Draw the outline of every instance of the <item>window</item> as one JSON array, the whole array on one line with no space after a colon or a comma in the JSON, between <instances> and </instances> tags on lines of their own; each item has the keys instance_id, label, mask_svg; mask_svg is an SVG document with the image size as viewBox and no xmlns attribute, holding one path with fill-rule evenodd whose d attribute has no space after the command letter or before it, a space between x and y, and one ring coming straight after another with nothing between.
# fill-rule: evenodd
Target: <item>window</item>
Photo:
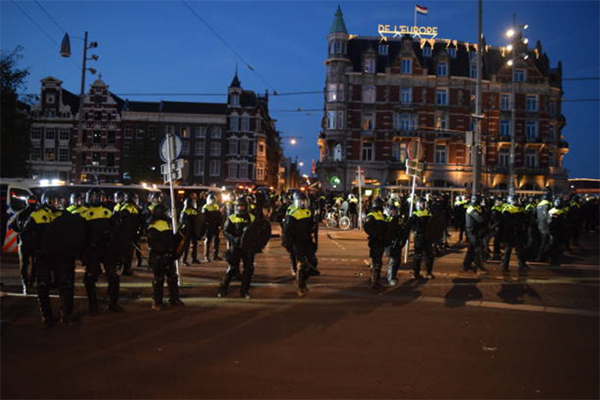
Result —
<instances>
[{"instance_id":1,"label":"window","mask_svg":"<svg viewBox=\"0 0 600 400\"><path fill-rule=\"evenodd\" d=\"M231 97L231 105L235 107L238 107L240 104L239 98L239 94L232 94Z\"/></svg>"},{"instance_id":2,"label":"window","mask_svg":"<svg viewBox=\"0 0 600 400\"><path fill-rule=\"evenodd\" d=\"M400 160L400 143L398 142L393 142L392 147L392 156L393 160L398 161Z\"/></svg>"},{"instance_id":3,"label":"window","mask_svg":"<svg viewBox=\"0 0 600 400\"><path fill-rule=\"evenodd\" d=\"M378 51L379 55L388 55L388 45L382 44L380 44L378 48Z\"/></svg>"},{"instance_id":4,"label":"window","mask_svg":"<svg viewBox=\"0 0 600 400\"><path fill-rule=\"evenodd\" d=\"M61 129L59 132L59 140L62 141L69 141L70 133L69 135L69 130L65 129Z\"/></svg>"},{"instance_id":5,"label":"window","mask_svg":"<svg viewBox=\"0 0 600 400\"><path fill-rule=\"evenodd\" d=\"M525 156L525 163L526 167L531 168L535 168L538 166L537 157L537 151L534 149L526 149Z\"/></svg>"},{"instance_id":6,"label":"window","mask_svg":"<svg viewBox=\"0 0 600 400\"><path fill-rule=\"evenodd\" d=\"M455 47L451 47L447 49L448 53L449 56L453 58L456 58L456 49Z\"/></svg>"},{"instance_id":7,"label":"window","mask_svg":"<svg viewBox=\"0 0 600 400\"><path fill-rule=\"evenodd\" d=\"M239 130L246 132L250 130L249 117L245 116L242 116L241 119L241 129Z\"/></svg>"},{"instance_id":8,"label":"window","mask_svg":"<svg viewBox=\"0 0 600 400\"><path fill-rule=\"evenodd\" d=\"M364 61L364 72L370 73L374 73L375 71L375 60L372 58L366 58Z\"/></svg>"},{"instance_id":9,"label":"window","mask_svg":"<svg viewBox=\"0 0 600 400\"><path fill-rule=\"evenodd\" d=\"M157 138L157 127L155 126L149 126L148 129L148 135L149 139L154 140L158 139Z\"/></svg>"},{"instance_id":10,"label":"window","mask_svg":"<svg viewBox=\"0 0 600 400\"><path fill-rule=\"evenodd\" d=\"M436 104L439 105L448 105L448 90L446 89L438 89L436 92Z\"/></svg>"},{"instance_id":11,"label":"window","mask_svg":"<svg viewBox=\"0 0 600 400\"><path fill-rule=\"evenodd\" d=\"M124 135L126 140L131 140L133 136L133 126L131 125L125 125L125 133ZM167 130L168 132L168 129Z\"/></svg>"},{"instance_id":12,"label":"window","mask_svg":"<svg viewBox=\"0 0 600 400\"><path fill-rule=\"evenodd\" d=\"M265 154L265 146L263 142L260 142L258 146L258 155L260 156L264 156Z\"/></svg>"},{"instance_id":13,"label":"window","mask_svg":"<svg viewBox=\"0 0 600 400\"><path fill-rule=\"evenodd\" d=\"M500 136L507 137L511 136L511 121L506 119L502 119L504 120L500 120L500 131L499 129Z\"/></svg>"},{"instance_id":14,"label":"window","mask_svg":"<svg viewBox=\"0 0 600 400\"><path fill-rule=\"evenodd\" d=\"M526 124L526 135L527 139L537 139L538 134L537 133L537 125L538 127L537 121L527 121Z\"/></svg>"},{"instance_id":15,"label":"window","mask_svg":"<svg viewBox=\"0 0 600 400\"><path fill-rule=\"evenodd\" d=\"M239 163L238 177L241 179L247 179L248 177L248 164L246 163L241 163L240 165Z\"/></svg>"},{"instance_id":16,"label":"window","mask_svg":"<svg viewBox=\"0 0 600 400\"><path fill-rule=\"evenodd\" d=\"M362 114L362 122L361 126L363 131L370 131L374 130L374 126L375 122L374 114L371 112L366 112Z\"/></svg>"},{"instance_id":17,"label":"window","mask_svg":"<svg viewBox=\"0 0 600 400\"><path fill-rule=\"evenodd\" d=\"M550 100L548 106L549 113L553 116L556 115L556 103L554 100Z\"/></svg>"},{"instance_id":18,"label":"window","mask_svg":"<svg viewBox=\"0 0 600 400\"><path fill-rule=\"evenodd\" d=\"M477 79L477 66L474 62L470 67L470 78L475 79Z\"/></svg>"},{"instance_id":19,"label":"window","mask_svg":"<svg viewBox=\"0 0 600 400\"><path fill-rule=\"evenodd\" d=\"M436 129L441 130L439 131L444 131L448 129L448 115L438 115L436 119Z\"/></svg>"},{"instance_id":20,"label":"window","mask_svg":"<svg viewBox=\"0 0 600 400\"><path fill-rule=\"evenodd\" d=\"M40 140L42 135L41 130L41 128L31 128L31 132L30 130L32 140Z\"/></svg>"},{"instance_id":21,"label":"window","mask_svg":"<svg viewBox=\"0 0 600 400\"><path fill-rule=\"evenodd\" d=\"M200 176L204 175L204 159L196 159L194 162L194 175L196 176Z\"/></svg>"},{"instance_id":22,"label":"window","mask_svg":"<svg viewBox=\"0 0 600 400\"><path fill-rule=\"evenodd\" d=\"M101 131L95 130L93 132L93 143L96 144L100 144L102 141L102 135Z\"/></svg>"},{"instance_id":23,"label":"window","mask_svg":"<svg viewBox=\"0 0 600 400\"><path fill-rule=\"evenodd\" d=\"M198 138L205 138L206 136L206 129L208 129L204 126L198 126L196 127L195 128L195 137Z\"/></svg>"},{"instance_id":24,"label":"window","mask_svg":"<svg viewBox=\"0 0 600 400\"><path fill-rule=\"evenodd\" d=\"M402 59L401 64L401 73L406 74L411 74L412 72L412 60L410 59Z\"/></svg>"},{"instance_id":25,"label":"window","mask_svg":"<svg viewBox=\"0 0 600 400\"><path fill-rule=\"evenodd\" d=\"M510 95L508 94L501 94L500 103L500 109L504 111L509 111L510 109Z\"/></svg>"},{"instance_id":26,"label":"window","mask_svg":"<svg viewBox=\"0 0 600 400\"><path fill-rule=\"evenodd\" d=\"M532 112L537 111L537 96L533 95L527 95L526 98L526 111L530 111Z\"/></svg>"},{"instance_id":27,"label":"window","mask_svg":"<svg viewBox=\"0 0 600 400\"><path fill-rule=\"evenodd\" d=\"M547 138L551 141L555 141L556 140L555 133L555 126L551 124L549 126L549 135L548 133L549 138Z\"/></svg>"},{"instance_id":28,"label":"window","mask_svg":"<svg viewBox=\"0 0 600 400\"><path fill-rule=\"evenodd\" d=\"M221 139L222 129L220 126L213 126L211 130L211 138L214 139Z\"/></svg>"},{"instance_id":29,"label":"window","mask_svg":"<svg viewBox=\"0 0 600 400\"><path fill-rule=\"evenodd\" d=\"M475 59L477 55L477 52L475 51L470 51L468 52L469 56L469 61L471 61Z\"/></svg>"},{"instance_id":30,"label":"window","mask_svg":"<svg viewBox=\"0 0 600 400\"><path fill-rule=\"evenodd\" d=\"M39 161L41 158L41 148L37 147L33 147L31 150L31 160L34 161Z\"/></svg>"},{"instance_id":31,"label":"window","mask_svg":"<svg viewBox=\"0 0 600 400\"><path fill-rule=\"evenodd\" d=\"M194 145L194 154L197 156L203 156L205 153L205 142L203 141L196 141Z\"/></svg>"},{"instance_id":32,"label":"window","mask_svg":"<svg viewBox=\"0 0 600 400\"><path fill-rule=\"evenodd\" d=\"M264 180L265 178L265 169L264 164L258 164L256 170L256 179L259 180Z\"/></svg>"},{"instance_id":33,"label":"window","mask_svg":"<svg viewBox=\"0 0 600 400\"><path fill-rule=\"evenodd\" d=\"M45 160L48 161L55 161L56 153L54 148L46 148L45 151Z\"/></svg>"},{"instance_id":34,"label":"window","mask_svg":"<svg viewBox=\"0 0 600 400\"><path fill-rule=\"evenodd\" d=\"M363 142L362 145L362 160L367 161L372 161L373 159L373 143L371 142Z\"/></svg>"},{"instance_id":35,"label":"window","mask_svg":"<svg viewBox=\"0 0 600 400\"><path fill-rule=\"evenodd\" d=\"M229 130L232 131L238 131L239 127L239 117L237 116L231 116L230 119L230 125Z\"/></svg>"},{"instance_id":36,"label":"window","mask_svg":"<svg viewBox=\"0 0 600 400\"><path fill-rule=\"evenodd\" d=\"M92 154L92 166L99 166L100 164L100 153L96 152L95 152L93 153Z\"/></svg>"},{"instance_id":37,"label":"window","mask_svg":"<svg viewBox=\"0 0 600 400\"><path fill-rule=\"evenodd\" d=\"M514 81L517 82L524 82L526 79L526 71L523 69L515 69L514 72Z\"/></svg>"},{"instance_id":38,"label":"window","mask_svg":"<svg viewBox=\"0 0 600 400\"><path fill-rule=\"evenodd\" d=\"M229 163L228 168L228 178L237 178L238 164L236 163Z\"/></svg>"},{"instance_id":39,"label":"window","mask_svg":"<svg viewBox=\"0 0 600 400\"><path fill-rule=\"evenodd\" d=\"M182 150L181 154L184 156L188 156L190 153L190 142L187 140L183 140L182 143Z\"/></svg>"},{"instance_id":40,"label":"window","mask_svg":"<svg viewBox=\"0 0 600 400\"><path fill-rule=\"evenodd\" d=\"M103 114L102 111L94 111L93 116L94 114L94 120L97 121L101 121L102 119Z\"/></svg>"},{"instance_id":41,"label":"window","mask_svg":"<svg viewBox=\"0 0 600 400\"><path fill-rule=\"evenodd\" d=\"M411 131L416 129L416 115L407 113L400 113L402 114L395 113L393 117L393 125L394 129L398 130L407 131Z\"/></svg>"},{"instance_id":42,"label":"window","mask_svg":"<svg viewBox=\"0 0 600 400\"><path fill-rule=\"evenodd\" d=\"M333 49L332 53L335 54L341 54L343 53L343 49L342 42L338 41L334 41L333 44Z\"/></svg>"},{"instance_id":43,"label":"window","mask_svg":"<svg viewBox=\"0 0 600 400\"><path fill-rule=\"evenodd\" d=\"M116 132L114 131L108 131L107 136L107 144L115 144L116 142Z\"/></svg>"},{"instance_id":44,"label":"window","mask_svg":"<svg viewBox=\"0 0 600 400\"><path fill-rule=\"evenodd\" d=\"M327 114L328 118L327 121L328 125L328 129L343 129L344 125L344 112L342 111L328 111Z\"/></svg>"},{"instance_id":45,"label":"window","mask_svg":"<svg viewBox=\"0 0 600 400\"><path fill-rule=\"evenodd\" d=\"M437 75L440 76L448 76L448 64L445 62L439 62L437 68Z\"/></svg>"},{"instance_id":46,"label":"window","mask_svg":"<svg viewBox=\"0 0 600 400\"><path fill-rule=\"evenodd\" d=\"M230 138L229 141L229 155L237 155L238 153L238 142L237 138Z\"/></svg>"},{"instance_id":47,"label":"window","mask_svg":"<svg viewBox=\"0 0 600 400\"><path fill-rule=\"evenodd\" d=\"M375 87L373 86L363 86L362 95L362 99L364 103L374 103L375 101Z\"/></svg>"},{"instance_id":48,"label":"window","mask_svg":"<svg viewBox=\"0 0 600 400\"><path fill-rule=\"evenodd\" d=\"M113 153L107 153L106 158L106 166L109 167L114 167L115 165L115 154Z\"/></svg>"},{"instance_id":49,"label":"window","mask_svg":"<svg viewBox=\"0 0 600 400\"><path fill-rule=\"evenodd\" d=\"M181 126L180 129L180 137L183 138L188 138L189 131L189 127L185 126ZM138 131L139 133L139 130Z\"/></svg>"},{"instance_id":50,"label":"window","mask_svg":"<svg viewBox=\"0 0 600 400\"><path fill-rule=\"evenodd\" d=\"M46 114L45 112L47 118L54 118L55 116L55 110L46 110Z\"/></svg>"},{"instance_id":51,"label":"window","mask_svg":"<svg viewBox=\"0 0 600 400\"><path fill-rule=\"evenodd\" d=\"M45 139L54 141L56 136L56 129L52 128L49 128L45 130Z\"/></svg>"},{"instance_id":52,"label":"window","mask_svg":"<svg viewBox=\"0 0 600 400\"><path fill-rule=\"evenodd\" d=\"M435 148L435 163L438 164L445 164L447 163L446 150L446 146L444 145L436 145Z\"/></svg>"},{"instance_id":53,"label":"window","mask_svg":"<svg viewBox=\"0 0 600 400\"><path fill-rule=\"evenodd\" d=\"M501 148L499 152L499 160L498 164L503 167L508 167L509 165L509 160L510 156L509 149L507 148Z\"/></svg>"},{"instance_id":54,"label":"window","mask_svg":"<svg viewBox=\"0 0 600 400\"><path fill-rule=\"evenodd\" d=\"M248 155L249 146L249 142L248 139L244 138L240 140L240 155L244 155L242 156Z\"/></svg>"},{"instance_id":55,"label":"window","mask_svg":"<svg viewBox=\"0 0 600 400\"><path fill-rule=\"evenodd\" d=\"M221 165L219 160L212 160L210 163L210 176L220 176L220 173Z\"/></svg>"},{"instance_id":56,"label":"window","mask_svg":"<svg viewBox=\"0 0 600 400\"><path fill-rule=\"evenodd\" d=\"M210 155L213 156L220 156L221 154L221 143L219 142L211 142L210 149Z\"/></svg>"},{"instance_id":57,"label":"window","mask_svg":"<svg viewBox=\"0 0 600 400\"><path fill-rule=\"evenodd\" d=\"M402 87L400 93L400 102L403 104L408 104L412 103L412 88L410 87Z\"/></svg>"},{"instance_id":58,"label":"window","mask_svg":"<svg viewBox=\"0 0 600 400\"><path fill-rule=\"evenodd\" d=\"M342 159L342 147L340 143L338 143L334 146L333 153L333 160L336 161L341 161Z\"/></svg>"},{"instance_id":59,"label":"window","mask_svg":"<svg viewBox=\"0 0 600 400\"><path fill-rule=\"evenodd\" d=\"M53 93L47 93L46 96L46 103L50 104L54 104L55 102L55 94Z\"/></svg>"},{"instance_id":60,"label":"window","mask_svg":"<svg viewBox=\"0 0 600 400\"><path fill-rule=\"evenodd\" d=\"M423 56L426 57L431 57L432 55L432 49L429 45L425 45L427 46L423 47Z\"/></svg>"},{"instance_id":61,"label":"window","mask_svg":"<svg viewBox=\"0 0 600 400\"><path fill-rule=\"evenodd\" d=\"M327 87L327 96L328 102L342 101L344 100L343 91L343 84L328 84Z\"/></svg>"},{"instance_id":62,"label":"window","mask_svg":"<svg viewBox=\"0 0 600 400\"><path fill-rule=\"evenodd\" d=\"M137 129L136 140L141 140L145 139L146 135L145 127L143 126L137 126ZM187 134L187 130L185 133Z\"/></svg>"},{"instance_id":63,"label":"window","mask_svg":"<svg viewBox=\"0 0 600 400\"><path fill-rule=\"evenodd\" d=\"M257 132L260 132L261 130L261 121L260 117L256 117L255 120L256 128L255 128Z\"/></svg>"}]
</instances>

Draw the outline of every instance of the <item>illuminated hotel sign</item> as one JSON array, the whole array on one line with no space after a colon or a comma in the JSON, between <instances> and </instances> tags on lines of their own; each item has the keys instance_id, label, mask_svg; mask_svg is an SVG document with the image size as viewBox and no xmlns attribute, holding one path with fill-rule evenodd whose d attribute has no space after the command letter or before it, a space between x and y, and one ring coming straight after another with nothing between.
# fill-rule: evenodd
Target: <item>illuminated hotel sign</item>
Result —
<instances>
[{"instance_id":1,"label":"illuminated hotel sign","mask_svg":"<svg viewBox=\"0 0 600 400\"><path fill-rule=\"evenodd\" d=\"M395 25L386 25L378 24L378 32L383 39L387 39L387 35L391 35L392 38L401 37L406 34L421 38L425 37L433 39L438 35L438 27L421 27L417 26Z\"/></svg>"}]
</instances>

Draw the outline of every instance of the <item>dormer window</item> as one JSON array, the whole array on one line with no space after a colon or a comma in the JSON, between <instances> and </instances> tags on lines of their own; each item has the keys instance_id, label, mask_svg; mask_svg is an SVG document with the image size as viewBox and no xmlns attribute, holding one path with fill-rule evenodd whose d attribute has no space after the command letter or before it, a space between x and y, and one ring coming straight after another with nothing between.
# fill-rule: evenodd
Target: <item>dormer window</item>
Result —
<instances>
[{"instance_id":1,"label":"dormer window","mask_svg":"<svg viewBox=\"0 0 600 400\"><path fill-rule=\"evenodd\" d=\"M432 55L432 48L430 46L427 46L423 47L423 56L426 57L431 57Z\"/></svg>"},{"instance_id":2,"label":"dormer window","mask_svg":"<svg viewBox=\"0 0 600 400\"><path fill-rule=\"evenodd\" d=\"M453 58L456 58L456 49L455 47L451 47L447 49L448 53L449 56Z\"/></svg>"},{"instance_id":3,"label":"dormer window","mask_svg":"<svg viewBox=\"0 0 600 400\"><path fill-rule=\"evenodd\" d=\"M367 58L365 59L364 72L369 73L374 73L375 71L375 60L372 58Z\"/></svg>"},{"instance_id":4,"label":"dormer window","mask_svg":"<svg viewBox=\"0 0 600 400\"><path fill-rule=\"evenodd\" d=\"M240 103L239 94L232 94L231 97L231 105L237 107L241 104Z\"/></svg>"},{"instance_id":5,"label":"dormer window","mask_svg":"<svg viewBox=\"0 0 600 400\"><path fill-rule=\"evenodd\" d=\"M470 78L475 79L477 78L477 67L476 63L472 63L470 67Z\"/></svg>"},{"instance_id":6,"label":"dormer window","mask_svg":"<svg viewBox=\"0 0 600 400\"><path fill-rule=\"evenodd\" d=\"M477 54L477 52L475 51L471 51L467 54L469 54L469 61L471 61L476 58Z\"/></svg>"},{"instance_id":7,"label":"dormer window","mask_svg":"<svg viewBox=\"0 0 600 400\"><path fill-rule=\"evenodd\" d=\"M54 93L50 93L46 94L46 103L49 104L54 104L55 102L55 97Z\"/></svg>"},{"instance_id":8,"label":"dormer window","mask_svg":"<svg viewBox=\"0 0 600 400\"><path fill-rule=\"evenodd\" d=\"M526 74L524 69L515 69L514 72L514 81L517 82L524 82L526 79Z\"/></svg>"},{"instance_id":9,"label":"dormer window","mask_svg":"<svg viewBox=\"0 0 600 400\"><path fill-rule=\"evenodd\" d=\"M410 59L402 59L401 64L401 73L406 74L411 74L412 72L412 60Z\"/></svg>"},{"instance_id":10,"label":"dormer window","mask_svg":"<svg viewBox=\"0 0 600 400\"><path fill-rule=\"evenodd\" d=\"M379 53L379 55L388 55L388 45L382 44L380 44L378 49Z\"/></svg>"},{"instance_id":11,"label":"dormer window","mask_svg":"<svg viewBox=\"0 0 600 400\"><path fill-rule=\"evenodd\" d=\"M440 76L448 76L448 63L444 62L439 62L437 68L437 75Z\"/></svg>"}]
</instances>

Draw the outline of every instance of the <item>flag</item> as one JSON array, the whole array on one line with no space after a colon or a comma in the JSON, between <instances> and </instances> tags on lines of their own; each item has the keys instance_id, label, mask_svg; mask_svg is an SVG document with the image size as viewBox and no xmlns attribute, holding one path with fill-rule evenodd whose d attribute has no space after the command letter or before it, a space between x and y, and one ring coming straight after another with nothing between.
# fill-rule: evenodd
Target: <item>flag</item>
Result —
<instances>
[{"instance_id":1,"label":"flag","mask_svg":"<svg viewBox=\"0 0 600 400\"><path fill-rule=\"evenodd\" d=\"M428 7L421 6L419 5L415 5L415 11L420 14L425 15L429 14L428 13Z\"/></svg>"}]
</instances>

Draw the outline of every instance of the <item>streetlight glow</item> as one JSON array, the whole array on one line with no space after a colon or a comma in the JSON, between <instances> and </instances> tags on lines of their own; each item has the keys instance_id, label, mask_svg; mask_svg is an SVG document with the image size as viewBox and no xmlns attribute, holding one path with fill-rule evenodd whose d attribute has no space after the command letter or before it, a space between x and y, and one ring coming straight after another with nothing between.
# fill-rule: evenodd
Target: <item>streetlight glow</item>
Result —
<instances>
[{"instance_id":1,"label":"streetlight glow","mask_svg":"<svg viewBox=\"0 0 600 400\"><path fill-rule=\"evenodd\" d=\"M512 51L513 49L513 48L512 44L510 44L506 47L508 51Z\"/></svg>"},{"instance_id":2,"label":"streetlight glow","mask_svg":"<svg viewBox=\"0 0 600 400\"><path fill-rule=\"evenodd\" d=\"M515 34L514 28L513 30L512 28L510 29L506 32L506 36L509 37L513 37Z\"/></svg>"},{"instance_id":3,"label":"streetlight glow","mask_svg":"<svg viewBox=\"0 0 600 400\"><path fill-rule=\"evenodd\" d=\"M304 162L302 161L300 161L299 164L300 167L303 167L304 166Z\"/></svg>"},{"instance_id":4,"label":"streetlight glow","mask_svg":"<svg viewBox=\"0 0 600 400\"><path fill-rule=\"evenodd\" d=\"M514 62L512 61L514 60L509 60L507 63L508 66L512 66Z\"/></svg>"},{"instance_id":5,"label":"streetlight glow","mask_svg":"<svg viewBox=\"0 0 600 400\"><path fill-rule=\"evenodd\" d=\"M523 41L524 44L528 44L528 39L526 38L524 38Z\"/></svg>"},{"instance_id":6,"label":"streetlight glow","mask_svg":"<svg viewBox=\"0 0 600 400\"><path fill-rule=\"evenodd\" d=\"M292 145L296 145L297 144L297 140L294 138L293 137L290 141L291 146Z\"/></svg>"},{"instance_id":7,"label":"streetlight glow","mask_svg":"<svg viewBox=\"0 0 600 400\"><path fill-rule=\"evenodd\" d=\"M524 30L528 29L528 24L525 24L523 27Z\"/></svg>"}]
</instances>

